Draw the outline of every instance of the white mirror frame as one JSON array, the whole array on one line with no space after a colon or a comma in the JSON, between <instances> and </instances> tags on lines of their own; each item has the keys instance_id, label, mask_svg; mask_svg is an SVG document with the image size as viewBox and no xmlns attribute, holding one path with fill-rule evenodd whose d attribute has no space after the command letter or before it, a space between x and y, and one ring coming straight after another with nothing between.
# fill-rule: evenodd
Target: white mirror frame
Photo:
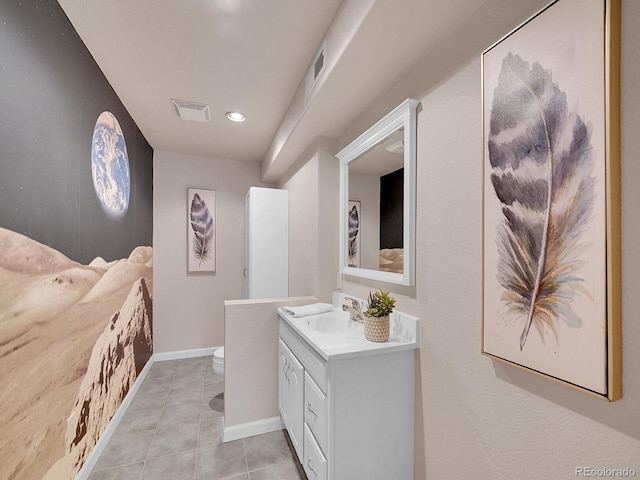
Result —
<instances>
[{"instance_id":1,"label":"white mirror frame","mask_svg":"<svg viewBox=\"0 0 640 480\"><path fill-rule=\"evenodd\" d=\"M386 282L411 286L415 285L415 231L416 197L416 109L419 102L414 99L407 99L337 154L336 156L340 162L340 270L342 274L371 279ZM395 273L369 269L350 267L347 260L348 238L349 164L404 126L404 169L403 226L404 273Z\"/></svg>"}]
</instances>

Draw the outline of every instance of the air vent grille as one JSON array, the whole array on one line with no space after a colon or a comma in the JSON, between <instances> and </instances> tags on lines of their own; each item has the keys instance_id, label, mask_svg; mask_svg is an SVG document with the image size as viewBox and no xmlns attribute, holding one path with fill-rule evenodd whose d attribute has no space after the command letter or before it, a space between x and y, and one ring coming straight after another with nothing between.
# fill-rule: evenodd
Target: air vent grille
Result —
<instances>
[{"instance_id":1,"label":"air vent grille","mask_svg":"<svg viewBox=\"0 0 640 480\"><path fill-rule=\"evenodd\" d=\"M318 77L320 73L321 73L324 66L324 48L320 53L314 65L314 81Z\"/></svg>"},{"instance_id":2,"label":"air vent grille","mask_svg":"<svg viewBox=\"0 0 640 480\"><path fill-rule=\"evenodd\" d=\"M174 99L170 99L173 105L177 115L181 118L187 120L203 122L206 122L210 120L210 109L208 105L194 102Z\"/></svg>"},{"instance_id":3,"label":"air vent grille","mask_svg":"<svg viewBox=\"0 0 640 480\"><path fill-rule=\"evenodd\" d=\"M306 75L305 82L305 101L309 99L326 68L326 62L325 51L326 41L323 41L322 45L314 59Z\"/></svg>"}]
</instances>

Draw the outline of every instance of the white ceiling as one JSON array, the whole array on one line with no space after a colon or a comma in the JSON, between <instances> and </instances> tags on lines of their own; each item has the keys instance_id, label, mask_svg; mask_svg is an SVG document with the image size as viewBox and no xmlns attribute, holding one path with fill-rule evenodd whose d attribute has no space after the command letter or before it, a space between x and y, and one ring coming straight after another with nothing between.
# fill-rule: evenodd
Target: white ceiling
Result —
<instances>
[{"instance_id":1,"label":"white ceiling","mask_svg":"<svg viewBox=\"0 0 640 480\"><path fill-rule=\"evenodd\" d=\"M118 95L154 149L220 158L263 162L263 178L274 182L319 134L336 138L354 118L396 81L399 75L430 51L486 0L113 0L105 1L59 0L60 4ZM312 100L303 104L295 98L301 94L300 85L324 38L327 38L327 71ZM204 123L180 120L171 105L171 98L209 104L212 121ZM247 121L239 124L229 122L224 115L229 110L241 110L247 115Z\"/></svg>"}]
</instances>

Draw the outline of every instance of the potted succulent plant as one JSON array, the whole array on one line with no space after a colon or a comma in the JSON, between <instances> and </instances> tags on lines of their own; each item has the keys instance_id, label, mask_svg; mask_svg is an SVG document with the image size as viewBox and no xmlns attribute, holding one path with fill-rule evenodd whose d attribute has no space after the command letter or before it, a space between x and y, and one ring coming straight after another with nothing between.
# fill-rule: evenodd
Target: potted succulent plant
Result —
<instances>
[{"instance_id":1,"label":"potted succulent plant","mask_svg":"<svg viewBox=\"0 0 640 480\"><path fill-rule=\"evenodd\" d=\"M364 313L365 317L364 326L365 338L370 341L377 342L385 342L389 339L390 324L389 317L395 306L395 299L390 296L390 292L380 289L374 293L370 292L368 300L368 309Z\"/></svg>"}]
</instances>

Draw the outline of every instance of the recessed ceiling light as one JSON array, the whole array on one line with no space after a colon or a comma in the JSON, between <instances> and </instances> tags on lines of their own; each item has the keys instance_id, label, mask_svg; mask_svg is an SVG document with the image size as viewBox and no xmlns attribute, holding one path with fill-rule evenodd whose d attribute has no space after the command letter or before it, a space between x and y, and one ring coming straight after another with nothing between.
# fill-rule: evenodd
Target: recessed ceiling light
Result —
<instances>
[{"instance_id":1,"label":"recessed ceiling light","mask_svg":"<svg viewBox=\"0 0 640 480\"><path fill-rule=\"evenodd\" d=\"M226 112L226 117L230 120L234 122L242 122L246 120L246 118L244 114L240 112Z\"/></svg>"}]
</instances>

